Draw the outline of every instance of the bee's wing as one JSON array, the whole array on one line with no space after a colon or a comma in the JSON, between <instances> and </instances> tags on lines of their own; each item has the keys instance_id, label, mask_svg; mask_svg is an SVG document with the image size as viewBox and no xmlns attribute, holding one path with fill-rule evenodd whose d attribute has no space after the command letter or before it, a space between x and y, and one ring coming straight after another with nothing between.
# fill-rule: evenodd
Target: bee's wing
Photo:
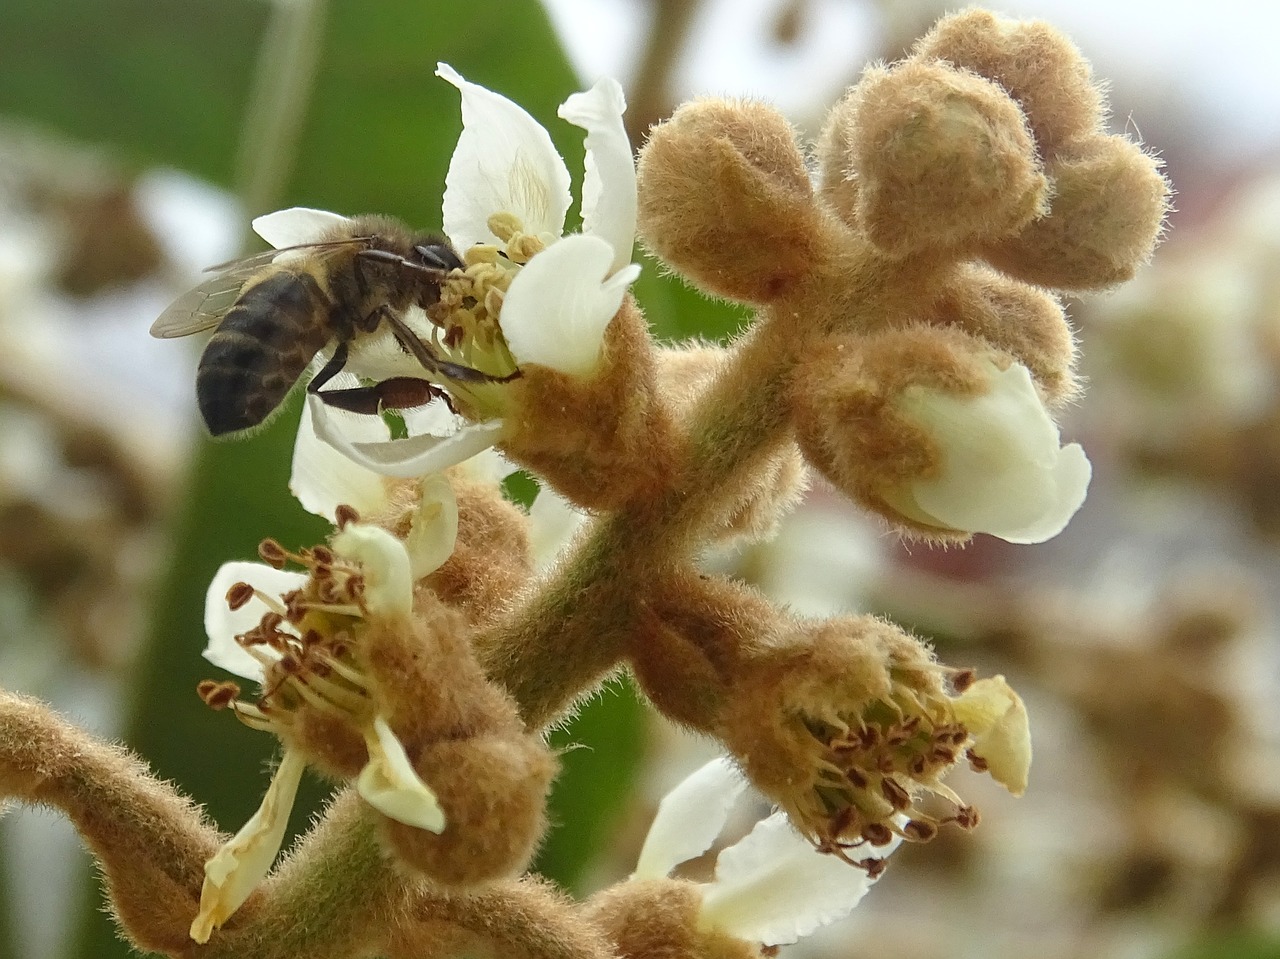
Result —
<instances>
[{"instance_id":1,"label":"bee's wing","mask_svg":"<svg viewBox=\"0 0 1280 959\"><path fill-rule=\"evenodd\" d=\"M216 274L178 298L159 316L150 329L151 336L159 338L173 338L185 336L213 328L234 306L248 282L283 254L305 250L328 251L353 244L366 243L369 237L359 236L270 250L208 268Z\"/></svg>"}]
</instances>

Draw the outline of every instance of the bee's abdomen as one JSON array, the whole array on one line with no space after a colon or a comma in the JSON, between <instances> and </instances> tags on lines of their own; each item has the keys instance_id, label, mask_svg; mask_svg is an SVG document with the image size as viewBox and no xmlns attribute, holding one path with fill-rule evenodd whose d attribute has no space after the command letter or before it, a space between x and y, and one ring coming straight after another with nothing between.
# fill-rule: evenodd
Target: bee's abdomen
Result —
<instances>
[{"instance_id":1,"label":"bee's abdomen","mask_svg":"<svg viewBox=\"0 0 1280 959\"><path fill-rule=\"evenodd\" d=\"M280 404L316 353L328 343L328 298L309 274L282 271L266 278L248 288L224 318L205 348L198 369L196 387L198 405L208 428L214 436L245 430L261 424Z\"/></svg>"}]
</instances>

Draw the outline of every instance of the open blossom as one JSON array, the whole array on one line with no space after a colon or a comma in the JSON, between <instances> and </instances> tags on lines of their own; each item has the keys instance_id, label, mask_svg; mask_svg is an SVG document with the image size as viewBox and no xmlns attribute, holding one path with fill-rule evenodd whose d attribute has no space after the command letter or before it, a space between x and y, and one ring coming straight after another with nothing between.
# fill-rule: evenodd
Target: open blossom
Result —
<instances>
[{"instance_id":1,"label":"open blossom","mask_svg":"<svg viewBox=\"0 0 1280 959\"><path fill-rule=\"evenodd\" d=\"M820 853L789 824L785 813L777 812L758 823L747 836L718 854L713 881L702 885L698 926L767 946L791 943L847 916L883 870L883 861L901 842L897 835L881 846L866 845L867 858L856 865L838 857ZM720 833L746 784L726 759L714 759L688 777L663 799L642 849L632 879L665 878L677 865L705 853Z\"/></svg>"},{"instance_id":2,"label":"open blossom","mask_svg":"<svg viewBox=\"0 0 1280 959\"><path fill-rule=\"evenodd\" d=\"M398 737L377 710L370 681L350 653L366 622L407 622L412 610L414 581L441 565L451 553L457 528L457 507L446 479L433 475L422 482L421 499L404 542L379 527L348 521L331 539L331 545L291 555L268 543L266 553L271 559L290 559L307 568L306 574L248 561L225 563L211 582L206 601L205 624L209 639L204 658L236 675L256 682L265 692L258 704L230 701L239 690L226 684L202 683L202 693L212 705L230 705L245 724L281 735L287 748L262 804L250 821L207 864L200 909L191 927L192 938L202 943L241 906L269 871L279 849L306 759L287 744L297 710L316 709L344 719L362 734L369 758L356 779L356 790L373 808L400 822L439 834L447 822L434 793L415 772ZM295 481L319 511L326 511L326 494L308 484L306 445L295 461ZM350 464L336 489L350 490L362 467Z\"/></svg>"},{"instance_id":3,"label":"open blossom","mask_svg":"<svg viewBox=\"0 0 1280 959\"><path fill-rule=\"evenodd\" d=\"M1039 543L1058 535L1083 503L1091 476L1091 466L1080 444L1061 445L1059 431L1047 413L1026 367L1016 363L1003 370L989 363L990 389L983 395L969 397L917 386L907 388L899 400L900 409L929 435L940 451L941 467L937 474L920 478L885 496L892 506L906 516L932 526L967 532L985 532L1015 543Z\"/></svg>"},{"instance_id":4,"label":"open blossom","mask_svg":"<svg viewBox=\"0 0 1280 959\"><path fill-rule=\"evenodd\" d=\"M463 128L448 171L442 207L443 228L467 267L443 284L441 310L447 312L448 335L412 316L405 318L431 341L436 353L467 367L482 353L487 365L509 376L526 363L545 365L574 376L589 376L598 365L604 332L640 270L631 260L636 218L635 168L622 120L625 103L619 84L608 78L566 100L558 114L585 131L586 165L581 194L582 233L564 237L565 218L571 202L570 175L545 129L513 101L467 81L443 63L436 72L461 92ZM405 412L410 437L394 440L378 417L355 417L328 408L313 394L306 397L317 435L355 461L386 475L410 477L441 470L493 444L502 432L502 403L493 396L496 384L449 383L449 389L469 418L455 416L439 400L423 410ZM305 243L349 221L326 211L292 208L257 218L252 225L260 236L276 247ZM347 368L375 380L395 375L420 375L387 337L355 353ZM351 378L339 376L329 388L355 385Z\"/></svg>"}]
</instances>

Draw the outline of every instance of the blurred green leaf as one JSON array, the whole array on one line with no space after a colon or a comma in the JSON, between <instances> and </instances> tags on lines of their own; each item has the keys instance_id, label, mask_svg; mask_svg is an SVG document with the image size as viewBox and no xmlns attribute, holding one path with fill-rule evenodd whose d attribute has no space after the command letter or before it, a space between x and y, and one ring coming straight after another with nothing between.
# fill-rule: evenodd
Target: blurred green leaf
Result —
<instances>
[{"instance_id":1,"label":"blurred green leaf","mask_svg":"<svg viewBox=\"0 0 1280 959\"><path fill-rule=\"evenodd\" d=\"M1271 935L1240 930L1222 932L1212 937L1204 936L1198 944L1175 951L1169 959L1275 959L1280 956L1280 940Z\"/></svg>"},{"instance_id":2,"label":"blurred green leaf","mask_svg":"<svg viewBox=\"0 0 1280 959\"><path fill-rule=\"evenodd\" d=\"M618 817L633 790L644 755L644 708L628 682L614 682L587 703L567 728L553 732L550 745L561 751L562 772L554 784L549 813L553 827L533 867L535 871L578 895L592 891L583 886L585 872L616 831Z\"/></svg>"}]
</instances>

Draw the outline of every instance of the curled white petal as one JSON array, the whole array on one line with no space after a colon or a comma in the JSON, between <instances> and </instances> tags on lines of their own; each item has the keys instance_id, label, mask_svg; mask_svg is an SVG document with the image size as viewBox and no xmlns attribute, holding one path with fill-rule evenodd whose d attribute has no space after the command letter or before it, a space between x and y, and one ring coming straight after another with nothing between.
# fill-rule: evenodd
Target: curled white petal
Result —
<instances>
[{"instance_id":1,"label":"curled white petal","mask_svg":"<svg viewBox=\"0 0 1280 959\"><path fill-rule=\"evenodd\" d=\"M327 211L302 207L294 207L259 216L252 221L252 228L264 240L276 249L314 242L327 233L348 225L352 222L349 218Z\"/></svg>"},{"instance_id":2,"label":"curled white petal","mask_svg":"<svg viewBox=\"0 0 1280 959\"><path fill-rule=\"evenodd\" d=\"M710 847L725 824L732 806L745 788L745 782L727 759L720 757L707 763L684 780L667 794L660 803L638 859L633 878L659 878L667 875L679 864L700 855Z\"/></svg>"},{"instance_id":3,"label":"curled white petal","mask_svg":"<svg viewBox=\"0 0 1280 959\"><path fill-rule=\"evenodd\" d=\"M714 881L704 887L699 923L745 940L770 946L790 943L848 915L873 883L866 870L854 867L834 856L821 854L795 831L783 813L777 813L762 821L743 839L719 854ZM867 847L867 858L884 858L899 845L897 837L883 847Z\"/></svg>"},{"instance_id":4,"label":"curled white petal","mask_svg":"<svg viewBox=\"0 0 1280 959\"><path fill-rule=\"evenodd\" d=\"M573 235L536 254L514 279L503 302L500 322L506 342L519 363L537 363L574 376L588 376L598 367L605 329L619 309L629 286L639 274L639 266L629 265L610 276L614 253L611 245L596 236Z\"/></svg>"},{"instance_id":5,"label":"curled white petal","mask_svg":"<svg viewBox=\"0 0 1280 959\"><path fill-rule=\"evenodd\" d=\"M419 505L411 519L411 527L404 544L410 559L412 576L415 581L438 569L449 557L455 548L458 529L458 513L456 496L448 479L440 474L431 474L422 480Z\"/></svg>"},{"instance_id":6,"label":"curled white petal","mask_svg":"<svg viewBox=\"0 0 1280 959\"><path fill-rule=\"evenodd\" d=\"M436 74L460 90L463 129L449 165L442 207L443 229L460 251L476 243L498 243L487 224L489 216L501 212L516 214L529 234L560 237L570 202L570 175L545 129L522 108L502 96L464 79L447 64L439 63Z\"/></svg>"},{"instance_id":7,"label":"curled white petal","mask_svg":"<svg viewBox=\"0 0 1280 959\"><path fill-rule=\"evenodd\" d=\"M279 851L305 764L302 755L287 749L259 808L241 830L206 863L199 910L190 928L190 938L199 943L207 942L213 930L220 927L244 902L267 875Z\"/></svg>"},{"instance_id":8,"label":"curled white petal","mask_svg":"<svg viewBox=\"0 0 1280 959\"><path fill-rule=\"evenodd\" d=\"M357 780L357 791L373 807L387 816L400 822L439 834L446 827L446 818L433 792L421 779L413 768L401 743L384 720L378 716L366 734L369 759Z\"/></svg>"},{"instance_id":9,"label":"curled white petal","mask_svg":"<svg viewBox=\"0 0 1280 959\"><path fill-rule=\"evenodd\" d=\"M1091 474L1090 463L1078 443L1060 447L1060 435L1041 402L1027 368L1017 363L1002 371L991 365L991 389L979 397L959 397L923 387L908 387L899 401L902 409L928 431L943 454L941 475L916 481L890 501L908 516L950 529L988 533L1015 543L1043 542L1060 532L1084 501Z\"/></svg>"},{"instance_id":10,"label":"curled white petal","mask_svg":"<svg viewBox=\"0 0 1280 959\"><path fill-rule=\"evenodd\" d=\"M986 763L988 773L1016 796L1022 795L1027 787L1032 754L1028 714L1020 697L1008 684L1002 674L975 682L953 702L956 719L965 725L975 740L970 752Z\"/></svg>"},{"instance_id":11,"label":"curled white petal","mask_svg":"<svg viewBox=\"0 0 1280 959\"><path fill-rule=\"evenodd\" d=\"M311 404L304 404L295 442L289 487L304 509L334 522L336 507L344 504L353 507L361 515L372 515L385 506L387 489L384 476L359 464L316 435ZM354 414L339 410L329 410L329 416L342 421L341 432L354 441L385 441L390 434L379 417Z\"/></svg>"},{"instance_id":12,"label":"curled white petal","mask_svg":"<svg viewBox=\"0 0 1280 959\"><path fill-rule=\"evenodd\" d=\"M235 561L223 564L213 578L206 594L204 622L208 643L202 654L206 660L235 675L261 683L263 679L263 665L235 641L235 637L254 628L271 608L256 596L235 611L227 605L227 593L236 583L247 582L268 596L279 597L303 586L308 578L304 573L279 569L260 563ZM263 655L272 656L276 655L264 647Z\"/></svg>"},{"instance_id":13,"label":"curled white petal","mask_svg":"<svg viewBox=\"0 0 1280 959\"><path fill-rule=\"evenodd\" d=\"M544 486L539 492L529 510L529 534L531 551L535 564L540 568L548 566L570 541L588 517L552 488Z\"/></svg>"},{"instance_id":14,"label":"curled white petal","mask_svg":"<svg viewBox=\"0 0 1280 959\"><path fill-rule=\"evenodd\" d=\"M331 540L334 553L363 567L365 584L364 601L372 615L390 618L407 618L412 611L413 584L410 560L403 542L382 528L358 523L349 523L346 527L335 534Z\"/></svg>"},{"instance_id":15,"label":"curled white petal","mask_svg":"<svg viewBox=\"0 0 1280 959\"><path fill-rule=\"evenodd\" d=\"M316 434L322 440L359 465L382 475L403 478L413 478L444 470L477 454L493 445L501 435L503 422L499 420L470 424L450 436L418 435L403 439L368 442L352 440L323 403L313 395L308 395L307 400Z\"/></svg>"},{"instance_id":16,"label":"curled white petal","mask_svg":"<svg viewBox=\"0 0 1280 959\"><path fill-rule=\"evenodd\" d=\"M585 143L586 151L582 199L583 232L605 239L615 251L610 272L615 272L631 262L637 215L637 193L635 163L631 144L622 120L626 105L622 88L616 80L606 77L598 81L590 90L570 96L558 110L560 117L586 131Z\"/></svg>"}]
</instances>

